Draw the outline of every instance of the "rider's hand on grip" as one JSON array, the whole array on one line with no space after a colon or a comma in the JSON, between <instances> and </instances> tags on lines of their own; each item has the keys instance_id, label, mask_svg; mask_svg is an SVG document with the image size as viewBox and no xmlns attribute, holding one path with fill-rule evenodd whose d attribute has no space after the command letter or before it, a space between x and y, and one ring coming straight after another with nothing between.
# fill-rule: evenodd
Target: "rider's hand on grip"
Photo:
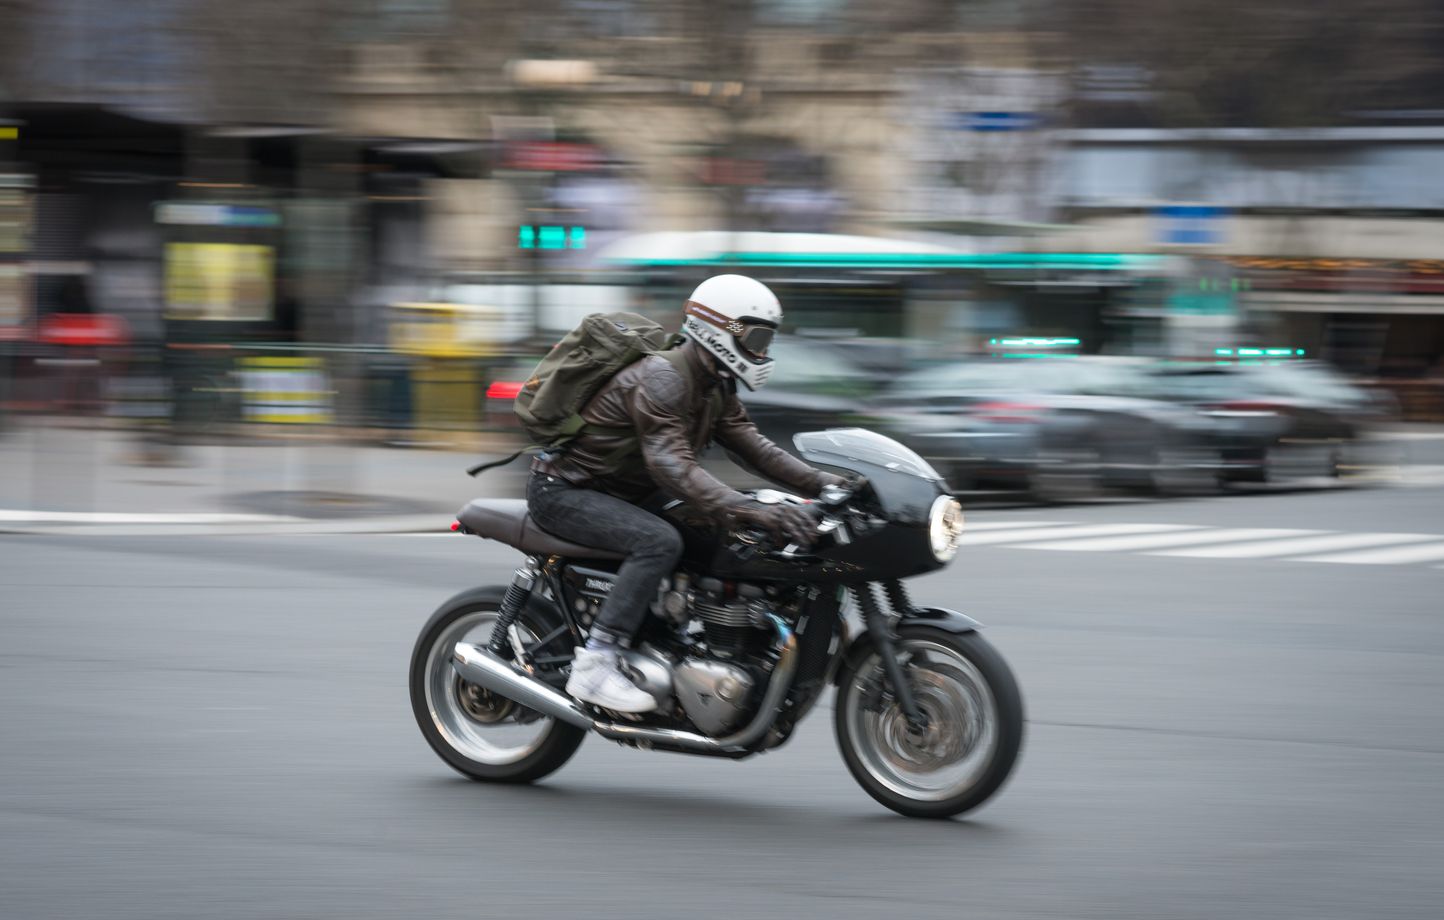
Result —
<instances>
[{"instance_id":1,"label":"rider's hand on grip","mask_svg":"<svg viewBox=\"0 0 1444 920\"><path fill-rule=\"evenodd\" d=\"M750 502L731 509L732 516L740 525L755 527L765 530L779 543L793 543L804 548L810 547L814 539L816 522L814 516L801 506L789 503L769 504Z\"/></svg>"},{"instance_id":2,"label":"rider's hand on grip","mask_svg":"<svg viewBox=\"0 0 1444 920\"><path fill-rule=\"evenodd\" d=\"M853 473L842 475L825 472L820 472L820 483L819 498L826 504L830 506L840 504L863 489L868 483L867 479L859 474Z\"/></svg>"}]
</instances>

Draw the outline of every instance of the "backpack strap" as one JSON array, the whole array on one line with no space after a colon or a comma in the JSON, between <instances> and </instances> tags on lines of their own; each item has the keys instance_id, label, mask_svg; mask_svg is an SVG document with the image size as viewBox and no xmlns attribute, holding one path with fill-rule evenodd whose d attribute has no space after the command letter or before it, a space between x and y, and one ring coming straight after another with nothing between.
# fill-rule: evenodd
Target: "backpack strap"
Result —
<instances>
[{"instance_id":1,"label":"backpack strap","mask_svg":"<svg viewBox=\"0 0 1444 920\"><path fill-rule=\"evenodd\" d=\"M470 467L466 471L468 476L475 477L488 470L508 465L530 450L536 449L537 445L528 445L501 460L489 462Z\"/></svg>"}]
</instances>

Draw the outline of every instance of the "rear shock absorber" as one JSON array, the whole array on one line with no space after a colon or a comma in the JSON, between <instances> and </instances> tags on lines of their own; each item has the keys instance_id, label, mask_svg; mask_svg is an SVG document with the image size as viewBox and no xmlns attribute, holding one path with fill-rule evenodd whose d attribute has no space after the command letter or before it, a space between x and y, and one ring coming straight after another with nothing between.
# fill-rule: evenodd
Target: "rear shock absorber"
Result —
<instances>
[{"instance_id":1,"label":"rear shock absorber","mask_svg":"<svg viewBox=\"0 0 1444 920\"><path fill-rule=\"evenodd\" d=\"M529 597L536 580L536 572L530 563L518 569L502 600L497 617L488 644L488 650L499 657L506 659L514 658L514 651L511 646L510 633L511 628L520 615Z\"/></svg>"}]
</instances>

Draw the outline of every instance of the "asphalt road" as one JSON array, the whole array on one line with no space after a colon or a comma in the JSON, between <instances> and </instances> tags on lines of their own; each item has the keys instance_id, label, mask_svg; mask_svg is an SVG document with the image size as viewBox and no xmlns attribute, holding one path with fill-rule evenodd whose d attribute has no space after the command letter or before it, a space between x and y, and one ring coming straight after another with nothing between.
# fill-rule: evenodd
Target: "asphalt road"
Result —
<instances>
[{"instance_id":1,"label":"asphalt road","mask_svg":"<svg viewBox=\"0 0 1444 920\"><path fill-rule=\"evenodd\" d=\"M818 711L786 749L740 763L641 753L591 739L567 767L536 788L488 787L455 777L421 741L406 703L405 670L414 633L431 610L460 588L504 579L516 557L473 538L424 536L220 537L0 537L0 915L6 918L393 917L770 917L1347 918L1438 917L1444 894L1444 559L1358 564L1300 561L1301 555L1159 556L1145 548L1067 552L1018 541L971 546L950 570L915 583L919 598L968 610L1018 670L1031 722L1020 767L1000 797L965 821L919 822L892 816L857 789L834 752L829 713ZM1249 528L1439 536L1444 541L1444 488L1259 495L1215 500L977 513L979 526L1050 520L1077 527L1188 525L1210 534Z\"/></svg>"}]
</instances>

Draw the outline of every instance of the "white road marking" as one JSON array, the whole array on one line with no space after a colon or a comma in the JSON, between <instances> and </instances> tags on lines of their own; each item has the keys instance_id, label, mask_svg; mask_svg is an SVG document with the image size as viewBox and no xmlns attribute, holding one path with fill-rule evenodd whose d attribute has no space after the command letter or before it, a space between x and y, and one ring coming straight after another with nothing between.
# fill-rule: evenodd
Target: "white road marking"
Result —
<instances>
[{"instance_id":1,"label":"white road marking","mask_svg":"<svg viewBox=\"0 0 1444 920\"><path fill-rule=\"evenodd\" d=\"M38 511L7 509L0 509L0 522L39 523L117 524L203 524L226 523L273 523L299 521L303 519L276 515L233 513L159 513Z\"/></svg>"},{"instance_id":2,"label":"white road marking","mask_svg":"<svg viewBox=\"0 0 1444 920\"><path fill-rule=\"evenodd\" d=\"M1022 543L1043 539L1062 539L1070 537L1084 537L1198 529L1193 525L1159 524L1106 524L1102 525L1022 528L997 532L970 534L965 530L959 542L963 545L986 545L1010 543Z\"/></svg>"},{"instance_id":3,"label":"white road marking","mask_svg":"<svg viewBox=\"0 0 1444 920\"><path fill-rule=\"evenodd\" d=\"M1019 544L1015 548L1086 552L1131 551L1177 546L1234 542L1271 538L1322 534L1326 532L1317 530L1236 528L1119 536L1077 540L1067 540Z\"/></svg>"},{"instance_id":4,"label":"white road marking","mask_svg":"<svg viewBox=\"0 0 1444 920\"><path fill-rule=\"evenodd\" d=\"M1375 435L1376 440L1425 441L1444 440L1444 431L1436 430L1419 431L1415 430L1406 430L1402 431L1392 431L1380 432Z\"/></svg>"},{"instance_id":5,"label":"white road marking","mask_svg":"<svg viewBox=\"0 0 1444 920\"><path fill-rule=\"evenodd\" d=\"M1436 534L1380 533L1344 533L1329 535L1186 549L1160 551L1149 555L1207 558L1261 558L1299 555L1388 544L1418 543L1438 539Z\"/></svg>"},{"instance_id":6,"label":"white road marking","mask_svg":"<svg viewBox=\"0 0 1444 920\"><path fill-rule=\"evenodd\" d=\"M1444 559L1444 542L1436 542L1353 552L1302 557L1296 561L1354 564L1402 564L1422 562Z\"/></svg>"},{"instance_id":7,"label":"white road marking","mask_svg":"<svg viewBox=\"0 0 1444 920\"><path fill-rule=\"evenodd\" d=\"M1027 521L990 521L975 523L968 520L965 524L965 533L972 532L990 531L1031 527L1054 526L1066 525L1073 522L1025 520Z\"/></svg>"},{"instance_id":8,"label":"white road marking","mask_svg":"<svg viewBox=\"0 0 1444 920\"><path fill-rule=\"evenodd\" d=\"M1397 483L1407 486L1426 487L1444 485L1444 465L1413 465L1400 468L1393 476Z\"/></svg>"}]
</instances>

